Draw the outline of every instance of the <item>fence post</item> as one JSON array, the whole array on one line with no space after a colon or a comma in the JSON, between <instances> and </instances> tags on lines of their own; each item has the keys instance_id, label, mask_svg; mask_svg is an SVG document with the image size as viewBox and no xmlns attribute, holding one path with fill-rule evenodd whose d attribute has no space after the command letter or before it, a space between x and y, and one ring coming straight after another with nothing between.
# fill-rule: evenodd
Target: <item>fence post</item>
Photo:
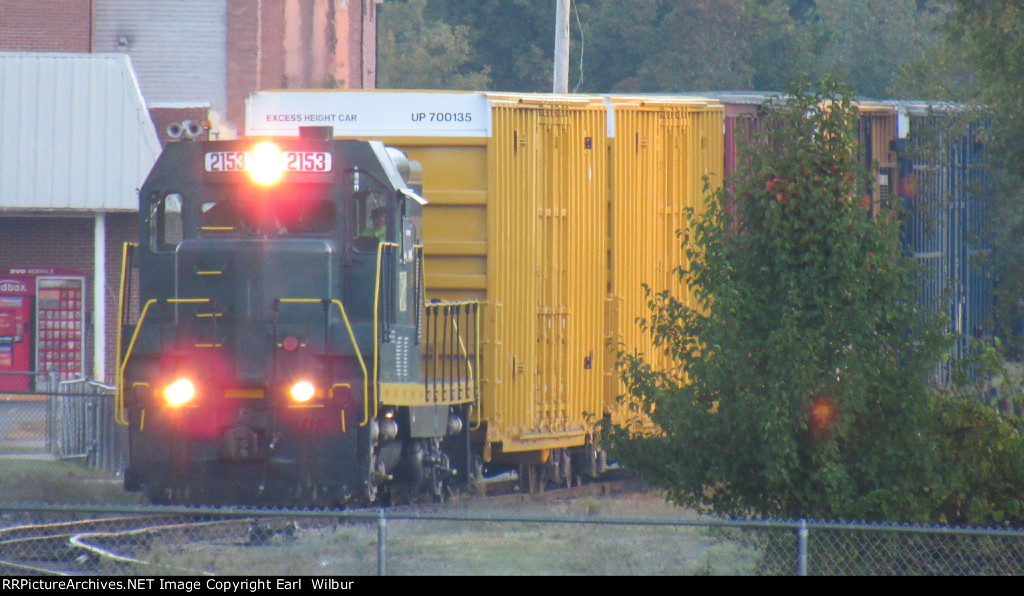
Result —
<instances>
[{"instance_id":1,"label":"fence post","mask_svg":"<svg viewBox=\"0 0 1024 596\"><path fill-rule=\"evenodd\" d=\"M378 530L378 534L377 538L378 542L378 576L385 576L386 538L386 521L384 509L378 509L378 520L377 524Z\"/></svg>"},{"instance_id":2,"label":"fence post","mask_svg":"<svg viewBox=\"0 0 1024 596\"><path fill-rule=\"evenodd\" d=\"M797 543L798 547L798 565L797 574L800 576L807 576L807 556L808 530L806 520L800 518L798 530L798 539Z\"/></svg>"},{"instance_id":3,"label":"fence post","mask_svg":"<svg viewBox=\"0 0 1024 596\"><path fill-rule=\"evenodd\" d=\"M58 373L55 369L51 369L48 373L48 377L47 388L48 392L47 409L47 452L54 455L61 455L58 451L57 441L58 433L57 419L58 415L59 387L59 377Z\"/></svg>"},{"instance_id":4,"label":"fence post","mask_svg":"<svg viewBox=\"0 0 1024 596\"><path fill-rule=\"evenodd\" d=\"M79 398L85 402L85 419L87 423L84 430L85 440L84 451L86 455L86 460L89 466L93 468L101 469L101 462L98 451L99 443L98 439L101 429L102 421L98 413L96 396L92 394L90 385L85 381L82 391L83 395Z\"/></svg>"},{"instance_id":5,"label":"fence post","mask_svg":"<svg viewBox=\"0 0 1024 596\"><path fill-rule=\"evenodd\" d=\"M100 430L97 443L99 452L98 456L102 469L113 472L118 471L113 460L113 449L111 439L112 433L110 409L110 401L105 394L102 393L97 386L93 386L93 390L96 394L96 402L98 413L99 428Z\"/></svg>"}]
</instances>

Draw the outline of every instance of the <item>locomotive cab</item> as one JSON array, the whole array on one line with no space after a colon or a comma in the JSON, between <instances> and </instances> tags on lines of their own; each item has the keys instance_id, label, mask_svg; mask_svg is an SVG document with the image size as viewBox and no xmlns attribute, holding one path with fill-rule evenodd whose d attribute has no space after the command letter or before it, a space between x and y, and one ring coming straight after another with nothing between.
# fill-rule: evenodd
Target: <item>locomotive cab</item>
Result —
<instances>
[{"instance_id":1,"label":"locomotive cab","mask_svg":"<svg viewBox=\"0 0 1024 596\"><path fill-rule=\"evenodd\" d=\"M423 305L421 221L424 201L418 194L418 164L379 143L308 138L293 139L179 142L168 145L140 190L139 242L125 260L119 343L118 409L129 428L129 465L124 476L126 490L143 490L152 500L194 503L334 504L377 500L381 491L414 495L425 485L439 496L446 482L464 482L468 455L467 415L476 398L470 332L475 326L475 310L467 305ZM440 318L441 339L424 322Z\"/></svg>"}]
</instances>

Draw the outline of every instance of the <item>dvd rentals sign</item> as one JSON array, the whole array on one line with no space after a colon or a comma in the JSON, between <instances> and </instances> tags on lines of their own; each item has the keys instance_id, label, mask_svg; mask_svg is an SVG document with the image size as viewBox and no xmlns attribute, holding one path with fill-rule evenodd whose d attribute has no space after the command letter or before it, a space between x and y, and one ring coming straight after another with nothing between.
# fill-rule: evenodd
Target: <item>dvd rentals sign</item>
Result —
<instances>
[{"instance_id":1,"label":"dvd rentals sign","mask_svg":"<svg viewBox=\"0 0 1024 596\"><path fill-rule=\"evenodd\" d=\"M0 278L0 390L17 391L27 391L30 387L30 377L26 373L32 369L31 362L30 338L31 334L30 325L32 321L30 307L35 288L33 278L15 277L8 272Z\"/></svg>"},{"instance_id":2,"label":"dvd rentals sign","mask_svg":"<svg viewBox=\"0 0 1024 596\"><path fill-rule=\"evenodd\" d=\"M33 380L39 374L55 374L62 380L82 378L84 374L85 354L85 277L81 272L55 268L13 268L0 272L0 390L17 391L33 390Z\"/></svg>"}]
</instances>

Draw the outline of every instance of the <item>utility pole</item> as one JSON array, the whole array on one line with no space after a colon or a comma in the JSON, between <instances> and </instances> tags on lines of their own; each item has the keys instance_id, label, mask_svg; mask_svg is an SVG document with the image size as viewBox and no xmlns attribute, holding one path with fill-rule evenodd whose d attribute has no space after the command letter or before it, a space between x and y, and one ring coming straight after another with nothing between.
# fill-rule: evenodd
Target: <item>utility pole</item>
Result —
<instances>
[{"instance_id":1,"label":"utility pole","mask_svg":"<svg viewBox=\"0 0 1024 596\"><path fill-rule=\"evenodd\" d=\"M553 84L553 93L568 93L569 42L569 30L570 0L556 0L556 23L554 57Z\"/></svg>"}]
</instances>

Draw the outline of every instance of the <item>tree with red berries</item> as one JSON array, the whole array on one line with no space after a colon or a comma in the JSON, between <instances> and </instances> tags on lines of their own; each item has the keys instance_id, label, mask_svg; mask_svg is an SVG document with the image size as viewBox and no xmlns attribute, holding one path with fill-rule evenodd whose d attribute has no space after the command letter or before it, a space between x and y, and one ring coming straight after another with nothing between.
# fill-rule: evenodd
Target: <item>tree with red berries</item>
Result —
<instances>
[{"instance_id":1,"label":"tree with red berries","mask_svg":"<svg viewBox=\"0 0 1024 596\"><path fill-rule=\"evenodd\" d=\"M901 255L897 213L871 211L867 173L856 160L856 109L845 86L828 80L813 91L798 83L769 107L764 131L741 152L742 171L709 198L705 211L691 214L678 272L691 286L699 304L688 306L669 294L650 290L650 315L643 325L680 366L671 370L654 370L642 355L620 354L619 369L638 415L651 418L661 432L638 437L624 428L605 427L613 456L654 484L665 488L674 501L723 514L786 517L926 520L935 508L933 454L927 444L933 394L927 380L947 340L936 318L920 311L915 298L914 266Z\"/></svg>"}]
</instances>

